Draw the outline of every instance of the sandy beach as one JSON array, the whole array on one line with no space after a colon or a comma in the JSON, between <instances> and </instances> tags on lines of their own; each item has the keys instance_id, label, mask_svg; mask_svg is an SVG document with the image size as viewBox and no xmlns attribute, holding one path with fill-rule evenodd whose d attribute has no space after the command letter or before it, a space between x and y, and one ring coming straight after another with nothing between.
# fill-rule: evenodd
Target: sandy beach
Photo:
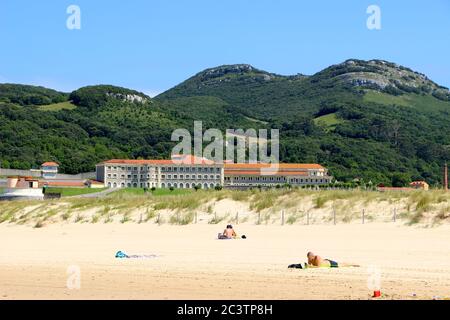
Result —
<instances>
[{"instance_id":1,"label":"sandy beach","mask_svg":"<svg viewBox=\"0 0 450 320\"><path fill-rule=\"evenodd\" d=\"M262 225L244 224L236 226L238 233L248 235L246 240L216 240L217 233L223 230L223 225L198 224L182 226L146 224L78 224L69 223L49 225L43 228L5 224L0 225L0 299L364 299L371 299L372 292L368 289L369 266L380 268L383 299L444 299L450 297L450 225L431 228L391 223L291 226ZM308 250L339 262L352 262L361 264L361 268L287 270L289 264L305 261ZM71 276L69 266L80 267L80 288L68 289L67 282ZM154 255L158 257L144 259L115 259L118 249L130 254Z\"/></svg>"}]
</instances>

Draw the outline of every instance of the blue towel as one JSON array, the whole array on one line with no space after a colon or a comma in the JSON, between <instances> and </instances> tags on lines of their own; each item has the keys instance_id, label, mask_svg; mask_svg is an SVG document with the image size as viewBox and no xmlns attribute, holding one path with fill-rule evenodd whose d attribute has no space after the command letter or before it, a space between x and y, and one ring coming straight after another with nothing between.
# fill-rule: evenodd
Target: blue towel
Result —
<instances>
[{"instance_id":1,"label":"blue towel","mask_svg":"<svg viewBox=\"0 0 450 320\"><path fill-rule=\"evenodd\" d=\"M115 256L115 258L129 258L129 256L121 251L118 251Z\"/></svg>"}]
</instances>

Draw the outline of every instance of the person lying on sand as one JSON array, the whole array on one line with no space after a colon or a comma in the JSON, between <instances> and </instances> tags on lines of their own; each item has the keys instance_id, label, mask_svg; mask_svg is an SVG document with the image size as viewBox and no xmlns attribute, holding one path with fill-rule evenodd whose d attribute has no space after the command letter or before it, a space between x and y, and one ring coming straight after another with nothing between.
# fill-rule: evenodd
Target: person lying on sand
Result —
<instances>
[{"instance_id":1,"label":"person lying on sand","mask_svg":"<svg viewBox=\"0 0 450 320\"><path fill-rule=\"evenodd\" d=\"M307 265L308 268L328 268L349 267L360 267L360 265L347 263L339 263L335 261L328 259L324 259L317 255L316 255L312 252L308 252L307 256L308 260L308 264Z\"/></svg>"}]
</instances>

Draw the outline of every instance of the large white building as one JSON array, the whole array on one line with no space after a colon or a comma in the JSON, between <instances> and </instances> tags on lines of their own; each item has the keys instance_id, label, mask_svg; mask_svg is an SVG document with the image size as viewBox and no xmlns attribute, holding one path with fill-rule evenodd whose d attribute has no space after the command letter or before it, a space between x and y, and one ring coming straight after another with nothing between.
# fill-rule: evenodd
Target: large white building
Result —
<instances>
[{"instance_id":1,"label":"large white building","mask_svg":"<svg viewBox=\"0 0 450 320\"><path fill-rule=\"evenodd\" d=\"M215 163L209 160L192 156L176 156L169 160L138 160L116 159L105 161L96 166L97 181L103 182L105 187L114 188L193 188L197 186L204 189L210 189L219 186L231 188L272 187L279 185L306 186L325 185L331 182L332 177L328 175L328 170L319 164L279 164L275 171L270 171L268 164L241 164Z\"/></svg>"},{"instance_id":2,"label":"large white building","mask_svg":"<svg viewBox=\"0 0 450 320\"><path fill-rule=\"evenodd\" d=\"M133 160L119 159L109 160L101 163L96 166L96 170L97 180L104 183L105 187L116 188L172 188L193 188L196 186L206 189L213 188L224 185L224 169L223 164L217 164L212 161L201 159L191 156L178 156L171 159L173 160Z\"/></svg>"},{"instance_id":3,"label":"large white building","mask_svg":"<svg viewBox=\"0 0 450 320\"><path fill-rule=\"evenodd\" d=\"M269 187L273 187L277 185L306 186L328 185L331 181L332 177L328 175L328 170L319 164L289 164L281 163L272 168L270 164L225 164L224 169L224 187L229 188Z\"/></svg>"}]
</instances>

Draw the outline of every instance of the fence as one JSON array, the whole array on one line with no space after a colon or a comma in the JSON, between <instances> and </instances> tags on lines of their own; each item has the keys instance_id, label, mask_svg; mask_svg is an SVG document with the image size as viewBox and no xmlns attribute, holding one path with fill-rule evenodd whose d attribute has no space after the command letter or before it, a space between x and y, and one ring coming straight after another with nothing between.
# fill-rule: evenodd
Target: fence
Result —
<instances>
[{"instance_id":1,"label":"fence","mask_svg":"<svg viewBox=\"0 0 450 320\"><path fill-rule=\"evenodd\" d=\"M295 218L293 222L289 220L289 217L285 210L280 210L279 215L279 224L283 226L287 224L294 225L298 219L298 213L294 213ZM335 208L331 208L328 222L334 225L339 224L338 216ZM309 210L305 210L303 215L304 221L303 225L311 225L315 224L313 219ZM397 222L398 220L397 208L391 209L388 221L384 220L383 222ZM261 213L262 212L258 212L254 221L257 226L263 224L263 221L269 221L266 214L264 219ZM360 214L361 224L365 224L368 223L368 218L370 218L367 214L367 210L363 208ZM236 215L228 222L233 222L237 225L240 221L240 213L236 211ZM216 223L223 220L214 211L214 217L210 223ZM195 212L193 218L193 223L197 225L198 221L197 212ZM359 219L357 215L352 221ZM160 220L160 216L159 214L157 221L158 223ZM321 215L322 219L326 217L326 215ZM344 219L343 223L349 222ZM271 219L274 216L269 215ZM247 221L248 217L244 219ZM177 221L180 219L177 217Z\"/></svg>"}]
</instances>

